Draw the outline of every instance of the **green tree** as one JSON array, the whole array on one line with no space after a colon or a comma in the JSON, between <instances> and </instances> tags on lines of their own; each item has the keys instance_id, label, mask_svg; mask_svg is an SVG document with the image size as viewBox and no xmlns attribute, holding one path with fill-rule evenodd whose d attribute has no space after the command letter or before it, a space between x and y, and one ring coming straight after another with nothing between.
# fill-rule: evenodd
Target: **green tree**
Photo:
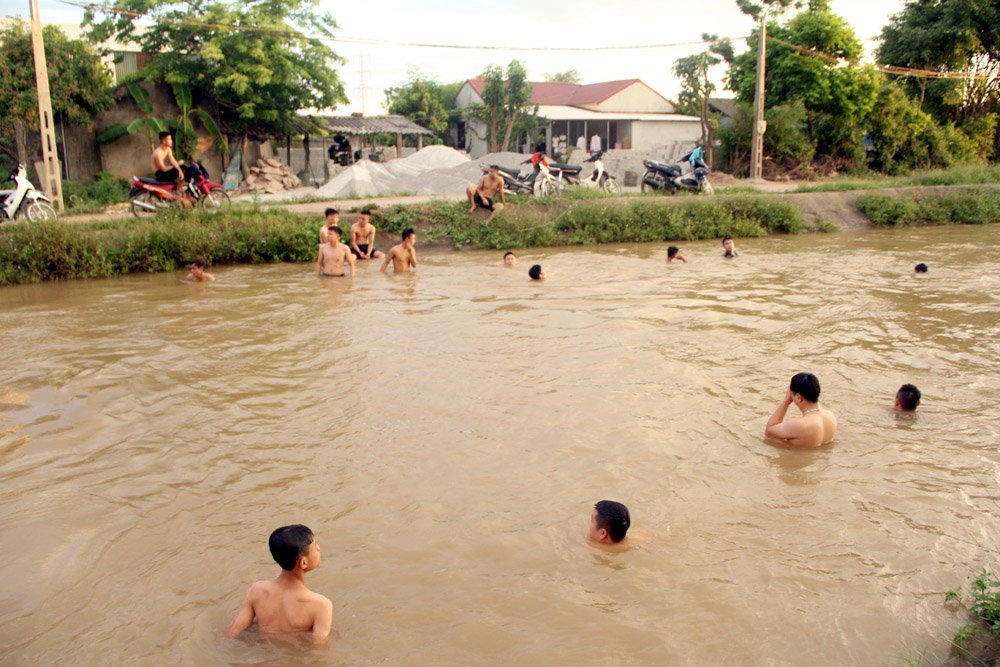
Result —
<instances>
[{"instance_id":1,"label":"green tree","mask_svg":"<svg viewBox=\"0 0 1000 667\"><path fill-rule=\"evenodd\" d=\"M917 99L919 108L928 112L942 123L950 121L960 124L975 142L990 144L1000 149L1000 135L994 140L996 118L988 119L990 115L1000 112L1000 4L994 0L916 0L910 2L883 29L877 58L881 64L936 72L947 71L967 72L963 78L903 77L901 81L906 90Z\"/></svg>"},{"instance_id":2,"label":"green tree","mask_svg":"<svg viewBox=\"0 0 1000 667\"><path fill-rule=\"evenodd\" d=\"M113 100L110 94L111 76L88 44L81 40L70 40L57 26L45 26L43 33L52 107L55 119L89 127L95 113L112 108ZM5 137L15 136L16 160L30 165L27 132L39 130L37 90L30 28L23 21L14 20L0 31L0 134Z\"/></svg>"},{"instance_id":3,"label":"green tree","mask_svg":"<svg viewBox=\"0 0 1000 667\"><path fill-rule=\"evenodd\" d=\"M715 88L709 77L710 68L722 62L721 58L708 51L676 59L673 66L674 75L680 79L681 88L678 97L677 111L684 114L699 116L701 129L701 145L705 151L707 164L712 168L714 161L714 131L718 121L710 115L708 100ZM703 34L703 39L714 41L715 37Z\"/></svg>"},{"instance_id":4,"label":"green tree","mask_svg":"<svg viewBox=\"0 0 1000 667\"><path fill-rule=\"evenodd\" d=\"M817 154L835 157L853 167L859 167L863 161L861 138L865 122L875 103L878 91L878 77L873 67L854 65L864 52L851 26L830 11L826 0L811 0L807 11L800 13L785 24L768 23L768 37L776 39L767 48L765 103L769 107L801 102L805 110L805 121L808 138L816 144ZM741 101L753 101L756 72L756 47L757 33L750 38L750 51L735 57L729 71L727 87L735 92ZM787 47L782 42L793 45L798 48Z\"/></svg>"},{"instance_id":5,"label":"green tree","mask_svg":"<svg viewBox=\"0 0 1000 667\"><path fill-rule=\"evenodd\" d=\"M552 74L546 74L544 78L549 82L558 82L574 84L581 84L581 77L579 73L576 69L571 69L563 72L559 72Z\"/></svg>"},{"instance_id":6,"label":"green tree","mask_svg":"<svg viewBox=\"0 0 1000 667\"><path fill-rule=\"evenodd\" d=\"M506 77L503 69L497 65L490 65L481 75L485 82L481 97L483 102L469 108L469 113L486 125L488 151L508 150L515 125L521 118L537 115L537 106L530 103L532 86L527 79L527 72L522 63L513 59L507 66Z\"/></svg>"},{"instance_id":7,"label":"green tree","mask_svg":"<svg viewBox=\"0 0 1000 667\"><path fill-rule=\"evenodd\" d=\"M402 85L389 88L385 91L386 97L386 108L390 113L403 115L418 124L434 132L439 144L446 141L450 127L457 119L457 110L455 106L455 97L460 83L443 84L422 75L416 70L411 70L407 81Z\"/></svg>"},{"instance_id":8,"label":"green tree","mask_svg":"<svg viewBox=\"0 0 1000 667\"><path fill-rule=\"evenodd\" d=\"M248 137L273 137L300 133L303 121L296 113L303 108L332 108L347 100L335 66L343 62L319 37L330 37L336 25L329 15L316 13L313 0L246 0L237 4L220 0L197 0L181 3L170 0L114 0L104 14L101 7L92 5L85 12L85 22L91 24L91 37L99 41L110 37L137 42L150 59L142 74L149 80L188 84L194 105L200 107L204 100L217 109L222 130L240 136L241 153L245 148ZM147 26L137 31L134 14L141 15Z\"/></svg>"}]
</instances>

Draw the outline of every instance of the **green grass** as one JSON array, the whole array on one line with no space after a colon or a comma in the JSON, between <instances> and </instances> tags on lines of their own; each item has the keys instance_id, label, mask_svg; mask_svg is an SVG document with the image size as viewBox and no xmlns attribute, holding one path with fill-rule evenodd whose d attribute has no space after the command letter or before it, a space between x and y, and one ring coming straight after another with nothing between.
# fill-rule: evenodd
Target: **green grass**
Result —
<instances>
[{"instance_id":1,"label":"green grass","mask_svg":"<svg viewBox=\"0 0 1000 667\"><path fill-rule=\"evenodd\" d=\"M59 221L14 224L0 228L0 285L4 285L60 279L108 277L124 273L172 271L187 264L194 258L203 258L209 265L229 263L303 262L315 260L318 224L315 216L278 210L264 211L242 207L222 212L185 211L161 215L149 220L110 220L91 223L67 223Z\"/></svg>"},{"instance_id":2,"label":"green grass","mask_svg":"<svg viewBox=\"0 0 1000 667\"><path fill-rule=\"evenodd\" d=\"M128 181L114 176L105 172L99 172L95 180L91 181L63 181L63 200L68 214L78 214L99 212L114 204L119 204L126 201L130 188Z\"/></svg>"},{"instance_id":3,"label":"green grass","mask_svg":"<svg viewBox=\"0 0 1000 667\"><path fill-rule=\"evenodd\" d=\"M948 194L927 196L912 195L907 197L894 197L878 194L860 195L855 204L873 225L884 226L962 224L984 224L1000 222L1000 190L990 189L981 189Z\"/></svg>"},{"instance_id":4,"label":"green grass","mask_svg":"<svg viewBox=\"0 0 1000 667\"><path fill-rule=\"evenodd\" d=\"M879 175L864 178L850 177L838 178L823 182L799 186L794 192L824 192L903 187L943 185L975 185L1000 183L1000 165L965 164L949 168L914 172L908 175L891 177Z\"/></svg>"},{"instance_id":5,"label":"green grass","mask_svg":"<svg viewBox=\"0 0 1000 667\"><path fill-rule=\"evenodd\" d=\"M973 619L957 630L953 640L953 644L967 664L990 664L983 661L981 656L993 654L1000 641L1000 581L985 569L973 579L969 587L970 596L967 601L960 591L949 591L945 598L946 604L966 602Z\"/></svg>"}]
</instances>

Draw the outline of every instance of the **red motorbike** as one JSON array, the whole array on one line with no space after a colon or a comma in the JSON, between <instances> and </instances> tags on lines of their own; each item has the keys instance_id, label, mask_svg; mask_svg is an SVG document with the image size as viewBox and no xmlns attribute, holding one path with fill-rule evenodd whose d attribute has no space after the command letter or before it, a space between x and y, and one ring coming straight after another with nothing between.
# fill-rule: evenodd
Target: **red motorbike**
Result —
<instances>
[{"instance_id":1,"label":"red motorbike","mask_svg":"<svg viewBox=\"0 0 1000 667\"><path fill-rule=\"evenodd\" d=\"M183 187L178 191L178 182L164 182L149 178L133 176L130 180L131 190L129 196L133 215L140 218L154 216L163 210L174 208L188 208L197 205L216 210L228 207L231 203L230 198L223 185L210 180L204 167L197 162L182 165L184 176Z\"/></svg>"}]
</instances>

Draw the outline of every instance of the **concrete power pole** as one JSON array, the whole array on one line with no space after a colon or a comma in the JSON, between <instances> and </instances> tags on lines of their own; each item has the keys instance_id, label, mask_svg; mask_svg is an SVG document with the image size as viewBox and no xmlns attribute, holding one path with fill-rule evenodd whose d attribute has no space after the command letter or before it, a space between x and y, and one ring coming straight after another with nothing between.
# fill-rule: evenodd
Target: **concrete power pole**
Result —
<instances>
[{"instance_id":1,"label":"concrete power pole","mask_svg":"<svg viewBox=\"0 0 1000 667\"><path fill-rule=\"evenodd\" d=\"M37 0L30 0L32 27L32 38L39 111L39 128L42 142L43 162L42 184L46 192L56 205L59 211L64 211L61 182L61 172L58 157L49 86L42 31Z\"/></svg>"},{"instance_id":2,"label":"concrete power pole","mask_svg":"<svg viewBox=\"0 0 1000 667\"><path fill-rule=\"evenodd\" d=\"M762 181L763 137L766 130L766 122L764 118L766 47L766 12L762 8L760 16L760 23L758 37L757 62L757 72L754 102L754 120L752 133L750 181Z\"/></svg>"}]
</instances>

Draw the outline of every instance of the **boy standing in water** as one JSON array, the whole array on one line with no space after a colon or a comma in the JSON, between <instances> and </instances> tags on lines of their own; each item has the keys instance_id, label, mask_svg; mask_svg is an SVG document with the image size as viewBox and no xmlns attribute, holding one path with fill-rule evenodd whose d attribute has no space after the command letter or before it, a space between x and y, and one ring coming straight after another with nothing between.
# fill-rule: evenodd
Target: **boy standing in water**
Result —
<instances>
[{"instance_id":1,"label":"boy standing in water","mask_svg":"<svg viewBox=\"0 0 1000 667\"><path fill-rule=\"evenodd\" d=\"M200 259L195 259L192 263L189 274L185 277L185 281L192 282L211 282L215 280L215 277L211 274L205 271L205 262Z\"/></svg>"},{"instance_id":2,"label":"boy standing in water","mask_svg":"<svg viewBox=\"0 0 1000 667\"><path fill-rule=\"evenodd\" d=\"M262 634L283 634L299 632L311 632L313 645L322 645L328 640L332 623L332 604L329 599L308 589L304 582L305 574L319 567L321 560L320 549L312 531L304 525L291 525L276 529L269 537L269 548L273 558L283 569L275 579L254 582L249 588L238 612L226 633L228 637L235 638L256 620Z\"/></svg>"},{"instance_id":3,"label":"boy standing in water","mask_svg":"<svg viewBox=\"0 0 1000 667\"><path fill-rule=\"evenodd\" d=\"M390 262L393 264L393 273L402 273L409 272L411 268L416 268L417 264L415 249L416 236L413 228L407 228L402 232L401 243L393 246L387 255L380 269L381 272L385 272Z\"/></svg>"},{"instance_id":4,"label":"boy standing in water","mask_svg":"<svg viewBox=\"0 0 1000 667\"><path fill-rule=\"evenodd\" d=\"M722 241L724 252L724 258L732 258L738 256L738 252L736 250L735 244L731 237L725 236Z\"/></svg>"},{"instance_id":5,"label":"boy standing in water","mask_svg":"<svg viewBox=\"0 0 1000 667\"><path fill-rule=\"evenodd\" d=\"M679 248L675 246L669 246L667 252L667 262L670 263L674 261L679 261L687 264L686 260L680 252Z\"/></svg>"},{"instance_id":6,"label":"boy standing in water","mask_svg":"<svg viewBox=\"0 0 1000 667\"><path fill-rule=\"evenodd\" d=\"M827 444L833 440L837 429L837 421L833 413L819 406L820 385L817 377L810 373L798 373L792 377L784 398L768 421L765 430L765 437L778 439L794 447L813 448ZM785 422L786 412L793 403L797 406L803 415L800 419Z\"/></svg>"},{"instance_id":7,"label":"boy standing in water","mask_svg":"<svg viewBox=\"0 0 1000 667\"><path fill-rule=\"evenodd\" d=\"M317 276L336 277L345 276L344 261L348 262L351 278L355 276L355 262L354 257L346 245L340 242L342 231L338 226L331 226L327 228L328 234L328 242L320 246L317 260L316 269Z\"/></svg>"}]
</instances>

